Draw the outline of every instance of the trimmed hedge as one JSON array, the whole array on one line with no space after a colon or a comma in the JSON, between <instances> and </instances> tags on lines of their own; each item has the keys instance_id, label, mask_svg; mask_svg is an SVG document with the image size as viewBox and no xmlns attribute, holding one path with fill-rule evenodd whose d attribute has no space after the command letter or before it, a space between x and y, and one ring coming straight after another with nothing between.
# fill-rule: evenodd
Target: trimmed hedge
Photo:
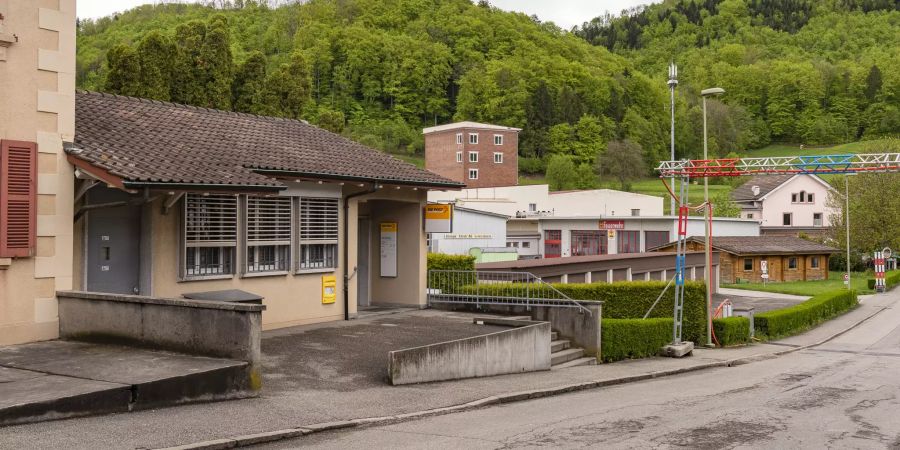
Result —
<instances>
[{"instance_id":1,"label":"trimmed hedge","mask_svg":"<svg viewBox=\"0 0 900 450\"><path fill-rule=\"evenodd\" d=\"M721 347L733 346L746 344L751 341L750 330L750 323L748 318L733 316L735 317L713 319L713 328L716 339Z\"/></svg>"},{"instance_id":2,"label":"trimmed hedge","mask_svg":"<svg viewBox=\"0 0 900 450\"><path fill-rule=\"evenodd\" d=\"M888 291L900 283L900 270L885 272L885 286ZM868 287L871 291L875 289L875 279L867 279Z\"/></svg>"},{"instance_id":3,"label":"trimmed hedge","mask_svg":"<svg viewBox=\"0 0 900 450\"><path fill-rule=\"evenodd\" d=\"M625 359L640 358L657 355L662 347L672 341L673 319L669 318L637 319L612 319L604 318L602 322L601 339L601 356L603 362L612 362Z\"/></svg>"},{"instance_id":4,"label":"trimmed hedge","mask_svg":"<svg viewBox=\"0 0 900 450\"><path fill-rule=\"evenodd\" d=\"M466 255L452 255L440 253L427 253L427 270L475 270L475 257Z\"/></svg>"},{"instance_id":5,"label":"trimmed hedge","mask_svg":"<svg viewBox=\"0 0 900 450\"><path fill-rule=\"evenodd\" d=\"M857 306L858 300L856 292L851 290L839 290L815 296L805 302L789 307L757 314L754 321L756 333L759 337L771 339L793 335L808 329Z\"/></svg>"}]
</instances>

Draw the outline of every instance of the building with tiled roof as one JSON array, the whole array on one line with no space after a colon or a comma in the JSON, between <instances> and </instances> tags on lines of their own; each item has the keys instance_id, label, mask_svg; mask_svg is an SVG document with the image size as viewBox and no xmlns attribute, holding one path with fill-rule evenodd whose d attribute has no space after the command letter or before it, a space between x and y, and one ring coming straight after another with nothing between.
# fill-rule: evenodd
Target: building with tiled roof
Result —
<instances>
[{"instance_id":1,"label":"building with tiled roof","mask_svg":"<svg viewBox=\"0 0 900 450\"><path fill-rule=\"evenodd\" d=\"M75 140L66 146L67 160L76 167L75 243L75 288L87 291L175 298L196 293L248 292L252 298L263 297L262 326L267 329L354 317L362 307L388 304L422 307L425 303L426 240L423 215L428 189L458 189L463 185L341 136L297 120L252 115L114 95L80 91L75 94Z\"/></svg>"},{"instance_id":2,"label":"building with tiled roof","mask_svg":"<svg viewBox=\"0 0 900 450\"><path fill-rule=\"evenodd\" d=\"M761 234L793 236L798 237L802 234L813 236L824 236L831 224L831 217L836 211L828 205L828 197L834 190L826 181L815 175L805 174L760 176L754 177L734 190L732 195L736 203L741 209L741 217L760 221Z\"/></svg>"}]
</instances>

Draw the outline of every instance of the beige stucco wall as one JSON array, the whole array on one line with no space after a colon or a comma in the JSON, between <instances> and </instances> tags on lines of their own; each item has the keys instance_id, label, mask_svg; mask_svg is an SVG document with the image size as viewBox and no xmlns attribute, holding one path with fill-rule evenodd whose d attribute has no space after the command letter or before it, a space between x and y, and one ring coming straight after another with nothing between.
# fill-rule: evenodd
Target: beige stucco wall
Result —
<instances>
[{"instance_id":1,"label":"beige stucco wall","mask_svg":"<svg viewBox=\"0 0 900 450\"><path fill-rule=\"evenodd\" d=\"M813 213L822 213L823 217L822 228L830 227L830 217L836 211L827 205L828 198L832 190L810 175L801 175L793 178L769 194L762 200L761 227L783 226L783 213L793 213L793 227L814 227ZM792 203L792 194L801 192L814 193L814 203Z\"/></svg>"},{"instance_id":2,"label":"beige stucco wall","mask_svg":"<svg viewBox=\"0 0 900 450\"><path fill-rule=\"evenodd\" d=\"M74 136L75 42L75 0L0 0L0 12L4 17L0 31L16 35L19 40L0 52L0 139L31 141L38 144L38 180L37 253L35 257L0 261L0 345L57 338L58 332L56 290L72 288L73 240L72 222L73 206L73 179L71 166L66 162L62 147L63 141L72 141Z\"/></svg>"}]
</instances>

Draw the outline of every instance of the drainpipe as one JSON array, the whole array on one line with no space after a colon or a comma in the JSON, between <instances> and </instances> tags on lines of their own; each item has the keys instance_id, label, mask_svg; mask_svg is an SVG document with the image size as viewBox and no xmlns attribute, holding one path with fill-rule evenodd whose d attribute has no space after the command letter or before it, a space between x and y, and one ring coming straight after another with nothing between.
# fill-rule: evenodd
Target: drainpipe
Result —
<instances>
[{"instance_id":1,"label":"drainpipe","mask_svg":"<svg viewBox=\"0 0 900 450\"><path fill-rule=\"evenodd\" d=\"M378 184L373 184L370 189L343 197L344 226L343 229L343 259L344 263L343 286L344 320L349 320L349 281L350 281L349 266L349 200L355 197L366 195L376 192L378 189Z\"/></svg>"}]
</instances>

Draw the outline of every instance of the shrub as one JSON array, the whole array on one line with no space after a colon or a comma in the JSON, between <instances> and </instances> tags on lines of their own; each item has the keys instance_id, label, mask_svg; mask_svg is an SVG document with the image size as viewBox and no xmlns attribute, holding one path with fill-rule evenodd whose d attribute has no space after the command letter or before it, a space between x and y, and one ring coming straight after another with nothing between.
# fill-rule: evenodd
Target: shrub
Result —
<instances>
[{"instance_id":1,"label":"shrub","mask_svg":"<svg viewBox=\"0 0 900 450\"><path fill-rule=\"evenodd\" d=\"M475 270L475 257L466 255L453 255L438 253L429 253L427 256L427 270Z\"/></svg>"},{"instance_id":2,"label":"shrub","mask_svg":"<svg viewBox=\"0 0 900 450\"><path fill-rule=\"evenodd\" d=\"M545 162L542 158L528 157L519 158L519 171L524 174L531 175L535 175L542 174L546 171L546 166Z\"/></svg>"},{"instance_id":3,"label":"shrub","mask_svg":"<svg viewBox=\"0 0 900 450\"><path fill-rule=\"evenodd\" d=\"M900 270L885 272L885 286L888 291L900 283ZM867 279L868 287L871 291L875 289L875 279Z\"/></svg>"},{"instance_id":4,"label":"shrub","mask_svg":"<svg viewBox=\"0 0 900 450\"><path fill-rule=\"evenodd\" d=\"M571 298L577 300L604 302L602 314L604 327L607 319L641 319L665 287L666 282L658 281L636 281L638 282L552 284L554 288ZM695 342L706 341L706 306L705 287L702 282L686 282L685 291L682 339ZM651 312L648 318L671 318L674 310L674 289L670 288ZM508 284L480 284L477 289L481 295L491 295L491 292L502 293L516 290L516 286ZM464 291L475 291L474 286L465 286Z\"/></svg>"},{"instance_id":5,"label":"shrub","mask_svg":"<svg viewBox=\"0 0 900 450\"><path fill-rule=\"evenodd\" d=\"M669 318L635 319L610 319L604 318L602 322L601 337L601 356L603 362L610 362L634 358L641 358L658 354L661 348L672 341L673 319Z\"/></svg>"},{"instance_id":6,"label":"shrub","mask_svg":"<svg viewBox=\"0 0 900 450\"><path fill-rule=\"evenodd\" d=\"M817 295L802 303L789 307L757 314L754 321L757 336L772 339L792 335L801 332L857 306L858 301L856 292L851 290L839 290Z\"/></svg>"},{"instance_id":7,"label":"shrub","mask_svg":"<svg viewBox=\"0 0 900 450\"><path fill-rule=\"evenodd\" d=\"M428 287L448 293L453 291L457 287L461 285L473 283L477 279L474 271L475 263L475 257L466 255L453 255L438 253L429 253L427 256L428 282ZM442 270L467 271L463 273L430 273L431 270Z\"/></svg>"},{"instance_id":8,"label":"shrub","mask_svg":"<svg viewBox=\"0 0 900 450\"><path fill-rule=\"evenodd\" d=\"M876 281L875 279L868 279L867 282L868 289L873 290L875 289L875 285Z\"/></svg>"},{"instance_id":9,"label":"shrub","mask_svg":"<svg viewBox=\"0 0 900 450\"><path fill-rule=\"evenodd\" d=\"M728 318L721 318L713 319L713 328L716 339L721 347L725 347L746 344L751 341L750 330L750 323L748 318L744 317L730 317Z\"/></svg>"}]
</instances>

